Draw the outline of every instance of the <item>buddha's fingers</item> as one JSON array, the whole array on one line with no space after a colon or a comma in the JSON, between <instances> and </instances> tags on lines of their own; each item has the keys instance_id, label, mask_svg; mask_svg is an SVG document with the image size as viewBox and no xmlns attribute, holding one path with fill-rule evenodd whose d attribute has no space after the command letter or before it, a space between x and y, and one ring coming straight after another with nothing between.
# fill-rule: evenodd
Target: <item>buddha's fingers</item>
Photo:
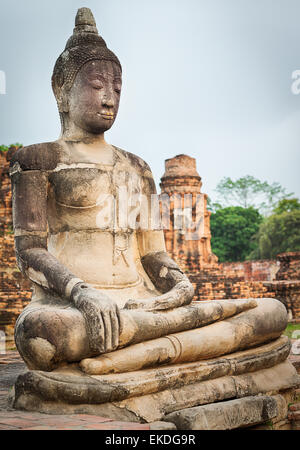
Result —
<instances>
[{"instance_id":1,"label":"buddha's fingers","mask_svg":"<svg viewBox=\"0 0 300 450\"><path fill-rule=\"evenodd\" d=\"M193 294L190 283L187 283L183 280L167 293L153 298L147 299L131 299L125 304L124 309L142 309L146 311L156 311L172 309L178 307L188 304L191 302Z\"/></svg>"},{"instance_id":2,"label":"buddha's fingers","mask_svg":"<svg viewBox=\"0 0 300 450\"><path fill-rule=\"evenodd\" d=\"M89 339L89 343L90 347L93 352L101 353L105 353L105 326L101 312L95 311L93 314L89 313L90 314L83 313L86 323L87 332Z\"/></svg>"},{"instance_id":3,"label":"buddha's fingers","mask_svg":"<svg viewBox=\"0 0 300 450\"><path fill-rule=\"evenodd\" d=\"M146 311L152 311L165 310L173 308L179 305L178 300L171 296L167 295L163 295L158 297L147 299L131 299L125 304L124 309L132 310L133 309L142 309Z\"/></svg>"},{"instance_id":4,"label":"buddha's fingers","mask_svg":"<svg viewBox=\"0 0 300 450\"><path fill-rule=\"evenodd\" d=\"M159 297L151 304L146 308L144 308L148 311L156 311L172 309L177 307L180 306L178 299L175 298L170 296L162 296L160 297Z\"/></svg>"},{"instance_id":5,"label":"buddha's fingers","mask_svg":"<svg viewBox=\"0 0 300 450\"><path fill-rule=\"evenodd\" d=\"M111 316L109 311L102 313L102 315L104 326L104 352L108 352L112 351L112 331Z\"/></svg>"},{"instance_id":6,"label":"buddha's fingers","mask_svg":"<svg viewBox=\"0 0 300 450\"><path fill-rule=\"evenodd\" d=\"M118 311L116 310L117 311L110 312L111 333L111 349L114 350L118 348L119 342L120 327L119 322Z\"/></svg>"}]
</instances>

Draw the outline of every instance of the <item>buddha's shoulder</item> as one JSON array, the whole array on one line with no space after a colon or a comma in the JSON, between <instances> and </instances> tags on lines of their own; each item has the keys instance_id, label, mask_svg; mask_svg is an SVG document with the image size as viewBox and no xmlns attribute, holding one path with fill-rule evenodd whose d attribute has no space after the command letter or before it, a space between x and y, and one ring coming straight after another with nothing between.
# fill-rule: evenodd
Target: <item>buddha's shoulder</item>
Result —
<instances>
[{"instance_id":1,"label":"buddha's shoulder","mask_svg":"<svg viewBox=\"0 0 300 450\"><path fill-rule=\"evenodd\" d=\"M142 174L151 174L151 169L147 162L146 162L140 157L130 152L124 150L118 147L115 147L118 151L131 167L132 167L138 172Z\"/></svg>"},{"instance_id":2,"label":"buddha's shoulder","mask_svg":"<svg viewBox=\"0 0 300 450\"><path fill-rule=\"evenodd\" d=\"M17 162L22 170L53 170L57 165L59 161L59 156L61 152L61 146L56 142L48 142L44 143L40 143L22 147L14 154L10 162L11 168Z\"/></svg>"}]
</instances>

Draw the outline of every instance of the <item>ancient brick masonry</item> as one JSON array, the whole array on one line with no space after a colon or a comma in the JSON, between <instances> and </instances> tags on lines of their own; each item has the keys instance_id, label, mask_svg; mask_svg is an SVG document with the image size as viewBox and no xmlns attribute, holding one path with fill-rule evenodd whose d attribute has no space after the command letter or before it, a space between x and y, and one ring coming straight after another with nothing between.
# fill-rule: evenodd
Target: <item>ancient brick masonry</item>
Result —
<instances>
[{"instance_id":1,"label":"ancient brick masonry","mask_svg":"<svg viewBox=\"0 0 300 450\"><path fill-rule=\"evenodd\" d=\"M201 193L202 181L196 169L196 160L186 155L179 155L165 161L165 173L161 179L161 195L168 196L171 200L168 206L170 210L170 228L166 227L164 231L167 250L172 257L188 275L195 288L195 300L208 300L217 299L274 296L261 282L269 278L261 279L256 272L256 278L251 277L253 264L249 263L246 272L244 263L235 263L227 265L219 264L217 258L211 251L210 213L207 209L207 195ZM185 223L179 221L180 216L186 216L184 210L188 206L185 195L192 195L192 217L194 222L202 219L204 224L195 227L199 231L192 233ZM197 220L196 206L202 200L202 211ZM162 209L164 212L166 202L162 196ZM267 272L269 273L269 266Z\"/></svg>"},{"instance_id":2,"label":"ancient brick masonry","mask_svg":"<svg viewBox=\"0 0 300 450\"><path fill-rule=\"evenodd\" d=\"M166 160L165 165L166 170L161 180L161 185L162 194L172 199L167 206L170 208L170 227L164 229L166 247L171 256L188 275L195 288L195 295L194 300L210 300L214 299L275 297L281 300L288 308L293 318L300 317L300 252L288 253L279 255L277 260L250 261L229 263L218 263L216 257L211 250L210 213L206 207L207 195L201 193L201 179L196 169L196 160L186 155L178 155L173 158ZM191 233L178 218L185 216L184 209L184 198L186 194L192 195L193 220L195 221L196 214L197 196L203 198L202 216L204 220L204 226L200 227L198 235L193 234L194 238L190 239Z\"/></svg>"},{"instance_id":3,"label":"ancient brick masonry","mask_svg":"<svg viewBox=\"0 0 300 450\"><path fill-rule=\"evenodd\" d=\"M165 161L165 172L160 182L161 192L161 198L163 217L169 216L170 222L163 220L166 248L171 257L178 263L188 272L193 272L198 271L203 268L215 268L217 263L217 257L211 252L210 213L207 209L207 195L200 192L202 184L201 179L196 169L196 160L186 155L178 155Z\"/></svg>"},{"instance_id":4,"label":"ancient brick masonry","mask_svg":"<svg viewBox=\"0 0 300 450\"><path fill-rule=\"evenodd\" d=\"M269 290L275 292L275 297L279 299L284 303L290 314L290 318L300 318L300 252L288 252L277 255L277 259L280 264L280 268L276 275L275 280L265 284Z\"/></svg>"},{"instance_id":5,"label":"ancient brick masonry","mask_svg":"<svg viewBox=\"0 0 300 450\"><path fill-rule=\"evenodd\" d=\"M12 228L11 193L11 185L9 175L9 161L13 154L18 149L12 146L8 152L0 152L0 331L4 331L6 335L12 335L16 319L26 304L29 302L31 295L30 283L23 277L16 264L14 245L14 238Z\"/></svg>"},{"instance_id":6,"label":"ancient brick masonry","mask_svg":"<svg viewBox=\"0 0 300 450\"><path fill-rule=\"evenodd\" d=\"M225 262L219 264L220 269L223 274L231 278L234 277L238 277L246 281L270 281L274 280L280 266L280 260L256 260L258 261L248 260L250 261L236 262Z\"/></svg>"},{"instance_id":7,"label":"ancient brick masonry","mask_svg":"<svg viewBox=\"0 0 300 450\"><path fill-rule=\"evenodd\" d=\"M204 269L196 273L189 273L188 275L195 288L195 295L194 300L205 300L237 298L251 298L276 297L274 291L262 281L245 280L244 276L235 276L234 271L230 277L230 275L222 272L222 267L213 270L206 270Z\"/></svg>"}]
</instances>

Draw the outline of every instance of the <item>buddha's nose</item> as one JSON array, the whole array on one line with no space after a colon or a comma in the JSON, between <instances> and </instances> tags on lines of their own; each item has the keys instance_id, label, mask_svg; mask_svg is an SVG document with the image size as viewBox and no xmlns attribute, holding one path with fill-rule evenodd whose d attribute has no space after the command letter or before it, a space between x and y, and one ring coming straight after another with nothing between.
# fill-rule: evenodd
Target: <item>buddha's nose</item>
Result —
<instances>
[{"instance_id":1,"label":"buddha's nose","mask_svg":"<svg viewBox=\"0 0 300 450\"><path fill-rule=\"evenodd\" d=\"M103 106L112 107L114 106L114 101L113 94L111 92L107 92L103 95L102 100L102 104Z\"/></svg>"}]
</instances>

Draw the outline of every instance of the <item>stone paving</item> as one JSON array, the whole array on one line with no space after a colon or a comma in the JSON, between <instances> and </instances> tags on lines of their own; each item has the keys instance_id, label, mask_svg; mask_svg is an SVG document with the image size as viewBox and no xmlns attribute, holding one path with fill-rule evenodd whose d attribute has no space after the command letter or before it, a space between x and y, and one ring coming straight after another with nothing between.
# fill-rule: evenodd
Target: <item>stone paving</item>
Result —
<instances>
[{"instance_id":1,"label":"stone paving","mask_svg":"<svg viewBox=\"0 0 300 450\"><path fill-rule=\"evenodd\" d=\"M8 405L8 394L18 375L27 370L25 365L17 351L13 350L9 350L4 354L0 354L0 430L144 430L175 429L171 425L166 423L146 424L141 424L130 422L123 422L99 416L85 414L63 415L52 415L15 410ZM299 429L300 402L290 407L289 419L296 422L294 429ZM291 354L289 358L299 373L300 369L300 355Z\"/></svg>"}]
</instances>

